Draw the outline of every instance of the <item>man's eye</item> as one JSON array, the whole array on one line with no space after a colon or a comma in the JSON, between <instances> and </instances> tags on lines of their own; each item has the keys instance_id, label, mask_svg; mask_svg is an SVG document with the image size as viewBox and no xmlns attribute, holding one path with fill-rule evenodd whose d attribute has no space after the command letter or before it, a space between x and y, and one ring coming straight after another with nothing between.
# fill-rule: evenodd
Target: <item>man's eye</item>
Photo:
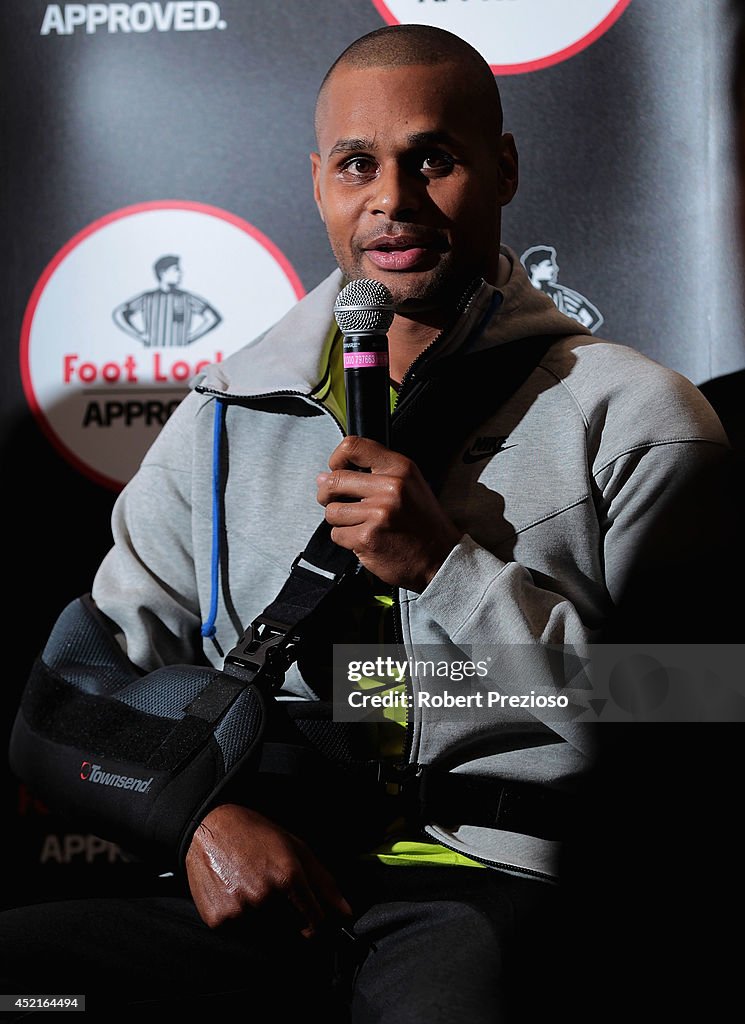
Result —
<instances>
[{"instance_id":1,"label":"man's eye","mask_svg":"<svg viewBox=\"0 0 745 1024\"><path fill-rule=\"evenodd\" d=\"M432 152L424 155L421 166L423 171L440 174L449 172L453 167L455 163L454 159L449 154L441 152Z\"/></svg>"},{"instance_id":2,"label":"man's eye","mask_svg":"<svg viewBox=\"0 0 745 1024\"><path fill-rule=\"evenodd\" d=\"M353 177L366 177L375 174L376 166L373 160L367 157L355 157L346 161L342 167L342 172Z\"/></svg>"}]
</instances>

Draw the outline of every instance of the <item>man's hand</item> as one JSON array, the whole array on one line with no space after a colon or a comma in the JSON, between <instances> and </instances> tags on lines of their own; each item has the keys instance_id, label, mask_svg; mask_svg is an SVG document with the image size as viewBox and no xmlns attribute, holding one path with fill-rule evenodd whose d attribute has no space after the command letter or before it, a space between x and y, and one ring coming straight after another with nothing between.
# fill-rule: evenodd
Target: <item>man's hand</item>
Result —
<instances>
[{"instance_id":1,"label":"man's hand","mask_svg":"<svg viewBox=\"0 0 745 1024\"><path fill-rule=\"evenodd\" d=\"M448 518L415 464L407 458L371 440L348 435L336 448L329 459L330 472L318 475L317 499L326 509L325 518L332 527L331 539L340 546L353 551L363 565L383 582L422 593L462 535L453 522Z\"/></svg>"},{"instance_id":2,"label":"man's hand","mask_svg":"<svg viewBox=\"0 0 745 1024\"><path fill-rule=\"evenodd\" d=\"M196 832L186 857L186 870L191 893L200 916L208 926L214 928L280 898L296 912L303 936L311 938L329 917L350 916L352 911L331 876L302 841L259 813L238 805L224 804L209 812Z\"/></svg>"}]
</instances>

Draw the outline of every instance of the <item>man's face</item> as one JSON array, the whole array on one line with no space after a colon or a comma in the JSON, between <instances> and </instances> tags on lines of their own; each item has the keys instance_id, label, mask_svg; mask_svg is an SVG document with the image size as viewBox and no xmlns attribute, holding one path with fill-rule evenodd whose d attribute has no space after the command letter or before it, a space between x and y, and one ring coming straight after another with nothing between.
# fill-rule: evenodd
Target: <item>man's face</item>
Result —
<instances>
[{"instance_id":1,"label":"man's face","mask_svg":"<svg viewBox=\"0 0 745 1024\"><path fill-rule=\"evenodd\" d=\"M173 287L177 286L181 280L181 267L177 264L173 264L165 268L162 274L161 279L164 284Z\"/></svg>"},{"instance_id":2,"label":"man's face","mask_svg":"<svg viewBox=\"0 0 745 1024\"><path fill-rule=\"evenodd\" d=\"M319 153L311 154L315 197L337 262L348 279L371 278L386 284L396 301L423 300L425 306L441 306L457 298L464 287L478 275L495 281L498 256L501 208L513 197L517 182L517 160L511 135L500 136L469 92L467 79L456 65L414 66L361 69L341 66L334 72L321 98L317 124Z\"/></svg>"}]
</instances>

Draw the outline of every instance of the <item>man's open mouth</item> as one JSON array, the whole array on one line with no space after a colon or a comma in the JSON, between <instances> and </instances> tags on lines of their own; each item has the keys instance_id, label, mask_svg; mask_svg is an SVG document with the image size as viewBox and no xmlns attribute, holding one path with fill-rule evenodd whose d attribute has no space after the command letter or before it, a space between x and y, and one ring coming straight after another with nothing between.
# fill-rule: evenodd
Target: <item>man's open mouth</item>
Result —
<instances>
[{"instance_id":1,"label":"man's open mouth","mask_svg":"<svg viewBox=\"0 0 745 1024\"><path fill-rule=\"evenodd\" d=\"M382 270L407 270L415 268L424 262L431 263L444 249L442 242L439 238L428 238L401 235L403 236L382 236L369 242L365 247L365 253L373 264Z\"/></svg>"}]
</instances>

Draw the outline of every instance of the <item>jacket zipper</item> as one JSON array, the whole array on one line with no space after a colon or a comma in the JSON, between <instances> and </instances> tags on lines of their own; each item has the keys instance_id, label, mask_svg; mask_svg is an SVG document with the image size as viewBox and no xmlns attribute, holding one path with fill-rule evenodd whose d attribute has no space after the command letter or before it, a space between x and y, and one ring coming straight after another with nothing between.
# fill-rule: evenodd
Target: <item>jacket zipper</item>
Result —
<instances>
[{"instance_id":1,"label":"jacket zipper","mask_svg":"<svg viewBox=\"0 0 745 1024\"><path fill-rule=\"evenodd\" d=\"M457 304L457 312L450 326L442 329L422 351L415 358L404 373L399 387L395 410L399 410L406 387L415 375L415 369L442 339L455 323L465 315L479 289L479 281L471 283ZM394 644L404 648L400 603L398 595L400 589L392 586L392 602ZM398 769L405 770L410 764L414 729L413 716L407 716L404 745L400 761L395 764ZM405 684L409 706L413 708L413 686L408 673Z\"/></svg>"},{"instance_id":2,"label":"jacket zipper","mask_svg":"<svg viewBox=\"0 0 745 1024\"><path fill-rule=\"evenodd\" d=\"M450 325L442 329L422 351L415 358L407 369L402 378L396 403L396 411L400 407L402 395L415 373L415 369L442 339L455 323L466 314L471 303L479 290L480 282L476 280L470 284L457 304L456 313ZM253 395L236 395L226 396L224 392L198 385L193 389L201 394L210 394L223 400L235 402L249 399L254 400L283 396L298 397L318 407L333 419L343 437L347 434L338 419L324 403L311 395L295 390L283 390ZM392 616L394 643L400 647L404 647L400 605L397 587L392 587L392 597L393 601ZM404 744L401 758L395 766L404 770L410 765L411 750L413 745L413 717L407 716ZM408 674L405 684L410 706L413 705L413 687ZM329 370L322 380L316 387L316 390L324 385Z\"/></svg>"},{"instance_id":3,"label":"jacket zipper","mask_svg":"<svg viewBox=\"0 0 745 1024\"><path fill-rule=\"evenodd\" d=\"M319 408L335 422L342 436L346 436L342 424L330 409L320 400L307 393L294 390L282 390L258 394L244 395L233 395L200 385L198 385L193 389L200 394L211 395L226 402L237 403L248 400L260 400L278 397L297 397Z\"/></svg>"}]
</instances>

